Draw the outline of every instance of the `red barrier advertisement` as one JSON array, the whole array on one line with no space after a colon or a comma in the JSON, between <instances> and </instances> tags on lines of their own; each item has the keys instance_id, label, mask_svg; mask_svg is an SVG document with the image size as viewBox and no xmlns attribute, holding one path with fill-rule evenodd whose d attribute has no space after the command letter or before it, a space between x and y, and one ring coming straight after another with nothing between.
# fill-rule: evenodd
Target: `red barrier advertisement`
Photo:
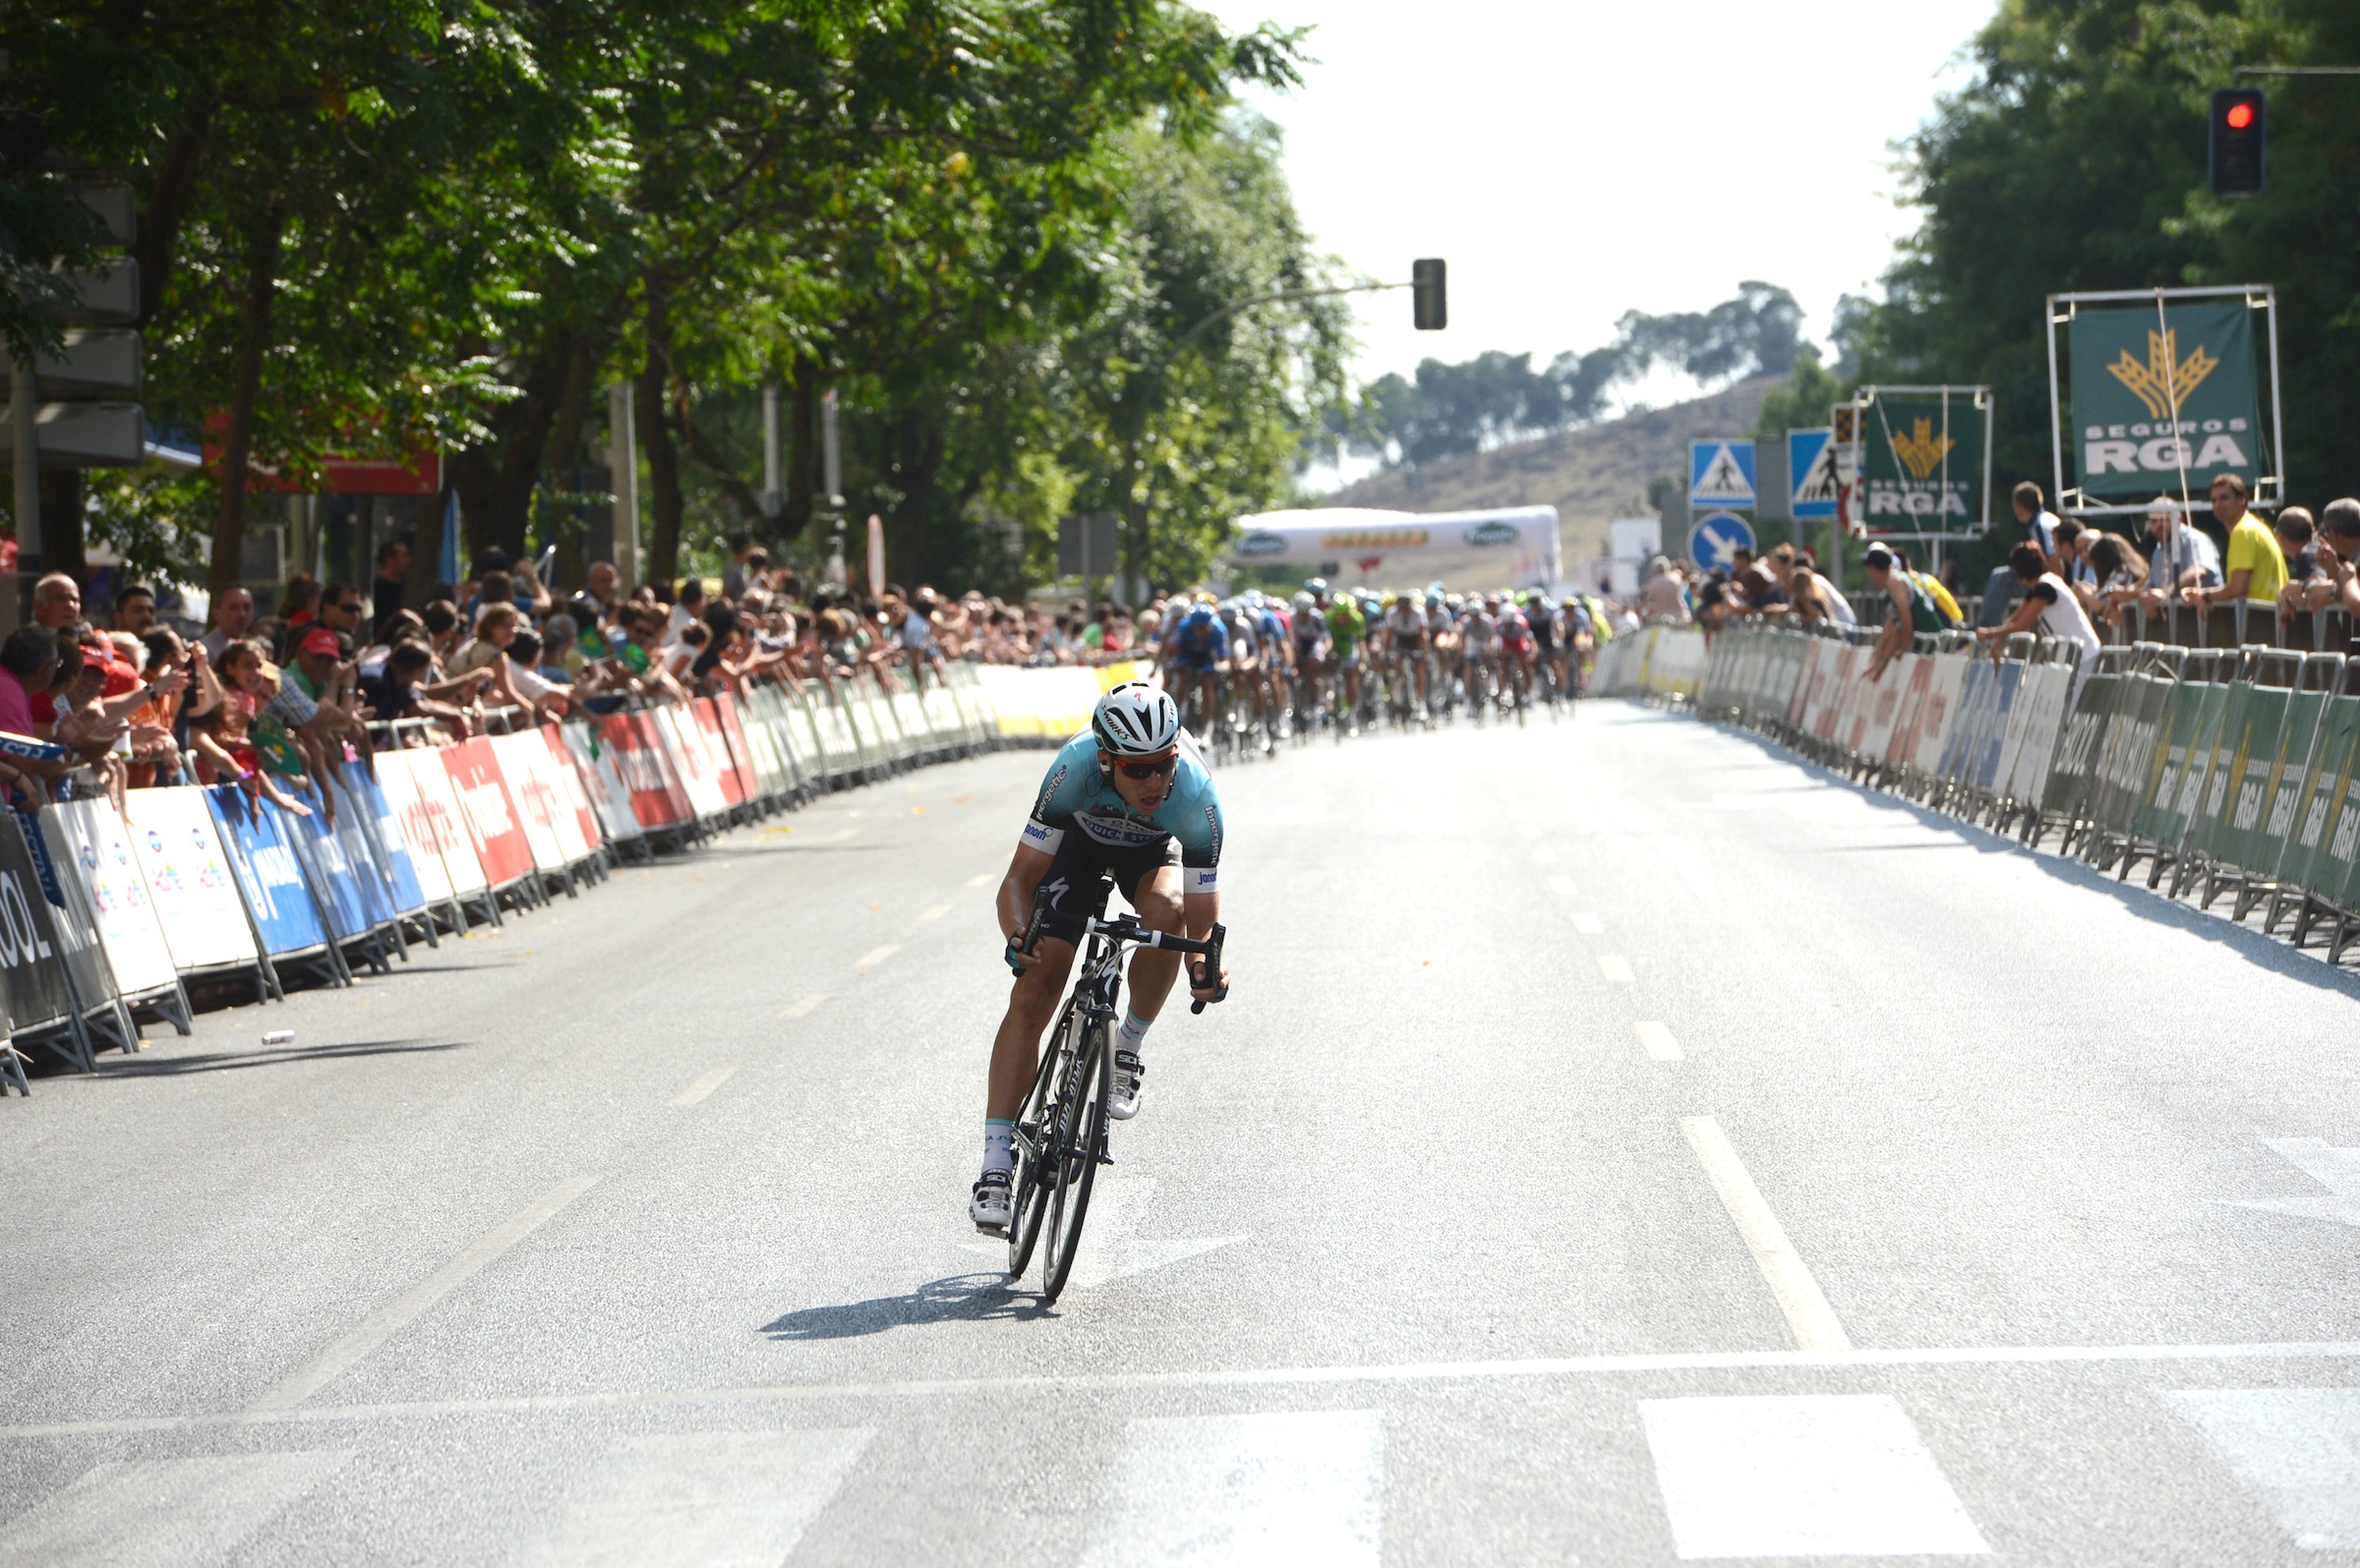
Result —
<instances>
[{"instance_id":1,"label":"red barrier advertisement","mask_svg":"<svg viewBox=\"0 0 2360 1568\"><path fill-rule=\"evenodd\" d=\"M478 859L493 886L502 886L532 874L535 864L531 846L520 825L515 804L504 783L490 739L479 737L439 751L449 778Z\"/></svg>"},{"instance_id":2,"label":"red barrier advertisement","mask_svg":"<svg viewBox=\"0 0 2360 1568\"><path fill-rule=\"evenodd\" d=\"M734 767L739 777L743 798L752 799L762 794L762 785L744 730L735 694L724 691L715 698L715 707Z\"/></svg>"},{"instance_id":3,"label":"red barrier advertisement","mask_svg":"<svg viewBox=\"0 0 2360 1568\"><path fill-rule=\"evenodd\" d=\"M646 829L672 827L689 820L690 812L672 776L644 714L616 714L605 719L598 727L601 742L613 756L629 792L629 805L635 819Z\"/></svg>"},{"instance_id":4,"label":"red barrier advertisement","mask_svg":"<svg viewBox=\"0 0 2360 1568\"><path fill-rule=\"evenodd\" d=\"M694 743L701 741L724 798L731 805L740 804L748 797L744 784L735 766L714 700L700 697L695 700L695 729L684 738Z\"/></svg>"},{"instance_id":5,"label":"red barrier advertisement","mask_svg":"<svg viewBox=\"0 0 2360 1568\"><path fill-rule=\"evenodd\" d=\"M552 767L576 817L584 842L595 847L606 841L589 791L597 784L594 779L586 777L571 749L566 744L559 727L546 726L539 730L552 754Z\"/></svg>"}]
</instances>

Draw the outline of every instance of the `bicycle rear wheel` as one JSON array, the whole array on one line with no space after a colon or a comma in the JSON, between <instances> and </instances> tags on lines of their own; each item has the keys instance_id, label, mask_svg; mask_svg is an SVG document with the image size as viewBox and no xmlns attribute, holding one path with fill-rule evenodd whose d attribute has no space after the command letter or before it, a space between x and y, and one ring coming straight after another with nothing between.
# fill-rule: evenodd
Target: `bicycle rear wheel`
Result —
<instances>
[{"instance_id":1,"label":"bicycle rear wheel","mask_svg":"<svg viewBox=\"0 0 2360 1568\"><path fill-rule=\"evenodd\" d=\"M1011 1189L1012 1209L1009 1232L1009 1274L1012 1280L1022 1278L1038 1240L1056 1163L1043 1157L1052 1146L1057 1109L1053 1096L1077 1016L1076 1002L1069 996L1048 1035L1033 1083L1019 1114Z\"/></svg>"},{"instance_id":2,"label":"bicycle rear wheel","mask_svg":"<svg viewBox=\"0 0 2360 1568\"><path fill-rule=\"evenodd\" d=\"M1043 1266L1043 1303L1054 1303L1068 1280L1083 1229L1098 1164L1105 1151L1108 1126L1107 1103L1111 1088L1111 1057L1103 1020L1077 1024L1089 1030L1061 1086L1054 1173L1049 1192Z\"/></svg>"}]
</instances>

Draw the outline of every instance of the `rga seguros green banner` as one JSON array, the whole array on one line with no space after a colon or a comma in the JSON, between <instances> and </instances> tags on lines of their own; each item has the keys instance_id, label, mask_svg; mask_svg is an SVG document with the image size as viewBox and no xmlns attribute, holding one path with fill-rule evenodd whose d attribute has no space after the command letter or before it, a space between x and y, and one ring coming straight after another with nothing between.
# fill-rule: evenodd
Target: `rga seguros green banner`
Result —
<instances>
[{"instance_id":1,"label":"rga seguros green banner","mask_svg":"<svg viewBox=\"0 0 2360 1568\"><path fill-rule=\"evenodd\" d=\"M1860 436L1861 522L1870 535L1975 537L1984 533L1988 520L1986 490L1988 392L1978 387L1897 390L1865 387Z\"/></svg>"},{"instance_id":2,"label":"rga seguros green banner","mask_svg":"<svg viewBox=\"0 0 2360 1568\"><path fill-rule=\"evenodd\" d=\"M2069 325L2071 419L2080 488L2090 497L2140 500L2160 493L2177 495L2183 476L2190 494L2201 498L2218 474L2236 474L2252 489L2263 473L2253 308L2239 301L2076 310Z\"/></svg>"}]
</instances>

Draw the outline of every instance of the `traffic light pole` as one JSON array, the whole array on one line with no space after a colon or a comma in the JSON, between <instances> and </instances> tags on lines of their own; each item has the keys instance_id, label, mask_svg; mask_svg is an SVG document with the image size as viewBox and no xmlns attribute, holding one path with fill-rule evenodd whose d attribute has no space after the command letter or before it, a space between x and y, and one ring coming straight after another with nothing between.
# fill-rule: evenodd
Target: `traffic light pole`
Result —
<instances>
[{"instance_id":1,"label":"traffic light pole","mask_svg":"<svg viewBox=\"0 0 2360 1568\"><path fill-rule=\"evenodd\" d=\"M1149 368L1143 377L1150 393L1181 351L1214 325L1246 310L1265 304L1415 288L1415 281L1409 281L1275 291L1237 301L1206 316L1177 337ZM1148 411L1144 407L1139 424L1126 441L1123 498L1127 501L1140 468L1139 449L1145 438ZM1150 497L1142 497L1137 513L1142 536L1130 541L1133 559L1129 562L1138 585L1145 588L1147 542L1144 536Z\"/></svg>"}]
</instances>

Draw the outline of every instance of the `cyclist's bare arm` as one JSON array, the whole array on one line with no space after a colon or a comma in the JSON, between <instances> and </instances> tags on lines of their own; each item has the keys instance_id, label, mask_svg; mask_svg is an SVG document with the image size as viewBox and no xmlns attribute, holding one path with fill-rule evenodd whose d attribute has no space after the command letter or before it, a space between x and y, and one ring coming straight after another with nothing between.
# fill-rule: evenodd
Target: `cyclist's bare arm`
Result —
<instances>
[{"instance_id":1,"label":"cyclist's bare arm","mask_svg":"<svg viewBox=\"0 0 2360 1568\"><path fill-rule=\"evenodd\" d=\"M1022 936L1030 918L1034 894L1052 862L1052 854L1021 842L1013 855L1011 865L1000 886L996 901L996 911L1004 937L1011 946L1011 959L1029 970L1040 961L1040 954L1017 952L1014 946Z\"/></svg>"}]
</instances>

